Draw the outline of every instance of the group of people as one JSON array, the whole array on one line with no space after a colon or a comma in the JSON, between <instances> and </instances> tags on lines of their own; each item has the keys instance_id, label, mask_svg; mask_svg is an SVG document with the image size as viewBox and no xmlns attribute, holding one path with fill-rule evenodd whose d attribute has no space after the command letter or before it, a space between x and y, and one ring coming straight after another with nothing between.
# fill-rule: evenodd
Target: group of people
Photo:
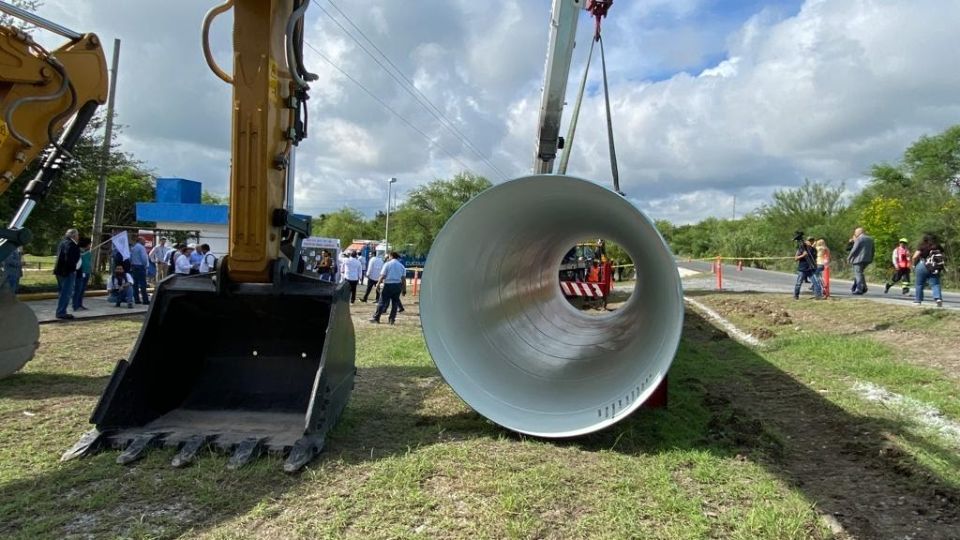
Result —
<instances>
[{"instance_id":1,"label":"group of people","mask_svg":"<svg viewBox=\"0 0 960 540\"><path fill-rule=\"evenodd\" d=\"M92 272L91 257L91 239L80 237L77 229L68 229L58 246L53 272L56 278L58 286L58 299L56 313L58 319L73 319L74 315L67 312L68 307L72 307L74 312L88 310L83 304L84 294Z\"/></svg>"},{"instance_id":2,"label":"group of people","mask_svg":"<svg viewBox=\"0 0 960 540\"><path fill-rule=\"evenodd\" d=\"M924 289L929 282L934 300L938 307L942 307L942 297L940 277L945 267L944 249L934 234L926 233L917 248L911 252L907 238L901 238L891 254L893 269L891 277L884 286L886 294L895 283L901 283L903 295L909 294L911 268L916 277L914 304L921 305L924 299ZM797 262L797 274L793 297L798 300L803 283L810 282L815 299L824 299L823 272L830 264L830 251L824 238L809 237L799 245L794 258ZM868 289L864 271L874 261L875 251L874 239L861 227L857 227L847 244L847 261L851 266L854 276L850 293L854 295L864 295Z\"/></svg>"},{"instance_id":3,"label":"group of people","mask_svg":"<svg viewBox=\"0 0 960 540\"><path fill-rule=\"evenodd\" d=\"M129 247L129 255L114 248L111 260L112 269L107 284L108 298L117 308L124 304L130 309L135 304L150 305L150 296L147 289L149 270L154 266L157 283L172 273L185 274L211 272L216 269L217 257L212 254L208 244L177 245L172 248L167 247L167 238L160 238L159 243L148 252L143 237L139 237ZM92 272L91 238L81 238L77 229L69 229L58 245L54 270L58 285L58 298L56 317L60 319L73 319L74 315L67 311L71 305L74 312L89 309L82 303Z\"/></svg>"},{"instance_id":4,"label":"group of people","mask_svg":"<svg viewBox=\"0 0 960 540\"><path fill-rule=\"evenodd\" d=\"M369 322L379 323L384 313L389 311L388 320L390 324L395 324L397 313L402 313L404 309L400 297L406 293L406 270L397 251L382 256L375 255L366 260L355 250L347 250L341 254L335 267L331 255L327 250L322 250L317 268L320 278L325 281L334 281L337 276L350 287L350 303L356 303L358 287L366 277L366 289L360 302L367 303L370 295L374 291L377 308Z\"/></svg>"},{"instance_id":5,"label":"group of people","mask_svg":"<svg viewBox=\"0 0 960 540\"><path fill-rule=\"evenodd\" d=\"M157 283L170 275L177 274L183 275L208 273L216 270L219 259L211 250L209 245L205 243L200 244L192 243L179 243L172 246L167 246L167 238L161 237L156 246L148 253L149 260L156 267L156 277Z\"/></svg>"},{"instance_id":6,"label":"group of people","mask_svg":"<svg viewBox=\"0 0 960 540\"><path fill-rule=\"evenodd\" d=\"M218 258L211 252L208 244L177 244L172 247L167 247L167 238L161 237L156 245L148 252L143 237L138 237L136 241L130 248L130 258L124 258L123 254L114 249L113 258L113 271L108 284L109 298L118 307L125 302L129 309L135 304L149 305L150 301L147 289L148 271L151 266L155 269L155 278L157 283L174 274L186 275L212 272L216 269Z\"/></svg>"}]
</instances>

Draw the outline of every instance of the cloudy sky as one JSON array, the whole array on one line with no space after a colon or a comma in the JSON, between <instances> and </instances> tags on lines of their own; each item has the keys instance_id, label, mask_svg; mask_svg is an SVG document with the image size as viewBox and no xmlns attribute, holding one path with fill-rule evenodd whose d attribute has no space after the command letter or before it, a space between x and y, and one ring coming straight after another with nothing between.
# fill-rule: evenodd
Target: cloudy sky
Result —
<instances>
[{"instance_id":1,"label":"cloudy sky","mask_svg":"<svg viewBox=\"0 0 960 540\"><path fill-rule=\"evenodd\" d=\"M948 0L616 0L604 27L621 187L650 217L682 222L732 214L735 196L738 215L766 201L773 190L811 179L859 186L871 163L896 160L910 141L960 122L960 55L956 54L956 21L960 20L960 1ZM315 0L308 11L306 62L320 77L310 93L310 136L298 153L297 211L316 214L349 205L369 215L384 207L387 178L395 176L400 197L418 185L466 169L498 182L530 172L547 40L550 0L479 2L475 0ZM38 13L77 30L98 32L111 50L113 37L122 39L117 107L123 148L147 163L156 175L199 179L210 192L226 194L229 171L229 87L209 72L200 52L199 31L202 15L217 2L206 0L46 0ZM594 63L568 173L608 185L611 181L598 65ZM568 95L571 105L584 63L593 23L582 15ZM222 65L229 66L231 18L225 15L214 24L213 47ZM417 87L414 93L403 89L407 80Z\"/></svg>"}]
</instances>

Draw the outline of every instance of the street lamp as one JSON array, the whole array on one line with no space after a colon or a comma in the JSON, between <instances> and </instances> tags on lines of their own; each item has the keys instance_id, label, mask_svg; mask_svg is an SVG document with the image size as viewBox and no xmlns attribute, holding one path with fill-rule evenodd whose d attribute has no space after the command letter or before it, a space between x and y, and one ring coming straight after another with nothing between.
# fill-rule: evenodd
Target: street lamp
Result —
<instances>
[{"instance_id":1,"label":"street lamp","mask_svg":"<svg viewBox=\"0 0 960 540\"><path fill-rule=\"evenodd\" d=\"M388 180L388 189L387 204L385 226L385 235L384 239L385 249L385 255L390 252L389 247L389 220L390 216L391 204L392 184L396 183L397 179L393 177Z\"/></svg>"}]
</instances>

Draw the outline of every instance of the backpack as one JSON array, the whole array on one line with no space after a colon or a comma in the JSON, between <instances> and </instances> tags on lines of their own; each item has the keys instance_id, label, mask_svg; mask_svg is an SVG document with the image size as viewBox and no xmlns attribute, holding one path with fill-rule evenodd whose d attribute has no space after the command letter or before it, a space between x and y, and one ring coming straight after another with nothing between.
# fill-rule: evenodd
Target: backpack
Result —
<instances>
[{"instance_id":1,"label":"backpack","mask_svg":"<svg viewBox=\"0 0 960 540\"><path fill-rule=\"evenodd\" d=\"M927 257L924 261L927 270L934 275L939 274L945 267L945 258L943 252L938 249L931 249Z\"/></svg>"},{"instance_id":2,"label":"backpack","mask_svg":"<svg viewBox=\"0 0 960 540\"><path fill-rule=\"evenodd\" d=\"M204 260L207 264L208 268L208 271L212 272L217 269L218 262L218 258L213 254L208 252L208 253L204 255ZM212 259L212 263L206 258L211 257Z\"/></svg>"}]
</instances>

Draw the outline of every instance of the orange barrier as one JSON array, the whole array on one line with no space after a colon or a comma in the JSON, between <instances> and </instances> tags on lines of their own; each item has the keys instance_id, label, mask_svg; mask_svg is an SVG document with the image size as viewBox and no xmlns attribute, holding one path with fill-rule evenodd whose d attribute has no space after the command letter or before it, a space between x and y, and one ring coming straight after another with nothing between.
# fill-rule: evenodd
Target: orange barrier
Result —
<instances>
[{"instance_id":1,"label":"orange barrier","mask_svg":"<svg viewBox=\"0 0 960 540\"><path fill-rule=\"evenodd\" d=\"M721 292L722 288L722 273L723 275L722 262L721 257L717 257L716 263L716 290Z\"/></svg>"},{"instance_id":2,"label":"orange barrier","mask_svg":"<svg viewBox=\"0 0 960 540\"><path fill-rule=\"evenodd\" d=\"M742 260L738 260L737 265L737 269L738 271L742 271L743 269L743 262Z\"/></svg>"},{"instance_id":3,"label":"orange barrier","mask_svg":"<svg viewBox=\"0 0 960 540\"><path fill-rule=\"evenodd\" d=\"M419 269L415 269L414 272L412 292L413 296L417 296L419 291L420 277Z\"/></svg>"},{"instance_id":4,"label":"orange barrier","mask_svg":"<svg viewBox=\"0 0 960 540\"><path fill-rule=\"evenodd\" d=\"M830 266L825 266L822 280L824 297L829 299L830 295Z\"/></svg>"}]
</instances>

